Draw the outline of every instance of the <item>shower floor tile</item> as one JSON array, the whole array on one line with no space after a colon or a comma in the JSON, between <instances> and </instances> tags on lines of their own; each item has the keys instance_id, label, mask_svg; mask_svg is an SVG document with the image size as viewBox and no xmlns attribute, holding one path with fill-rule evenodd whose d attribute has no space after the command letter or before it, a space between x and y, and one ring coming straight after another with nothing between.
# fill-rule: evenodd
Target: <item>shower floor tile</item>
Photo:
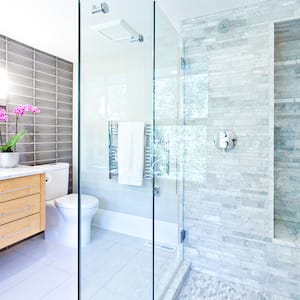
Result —
<instances>
[{"instance_id":1,"label":"shower floor tile","mask_svg":"<svg viewBox=\"0 0 300 300\"><path fill-rule=\"evenodd\" d=\"M280 296L269 294L271 293L264 292L242 285L231 282L226 280L220 279L210 275L194 271L192 271L187 278L179 295L176 300L241 300L292 300L292 299Z\"/></svg>"}]
</instances>

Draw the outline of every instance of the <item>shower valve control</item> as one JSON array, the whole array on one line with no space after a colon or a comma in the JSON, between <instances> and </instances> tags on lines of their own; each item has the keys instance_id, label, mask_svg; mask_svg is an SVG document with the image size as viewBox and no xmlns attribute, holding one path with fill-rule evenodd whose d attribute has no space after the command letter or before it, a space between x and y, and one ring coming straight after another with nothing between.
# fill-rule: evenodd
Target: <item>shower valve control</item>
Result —
<instances>
[{"instance_id":1,"label":"shower valve control","mask_svg":"<svg viewBox=\"0 0 300 300\"><path fill-rule=\"evenodd\" d=\"M214 141L215 146L219 149L223 150L223 152L232 150L235 146L237 142L237 138L236 134L232 131L228 130L221 130L218 135L215 136Z\"/></svg>"}]
</instances>

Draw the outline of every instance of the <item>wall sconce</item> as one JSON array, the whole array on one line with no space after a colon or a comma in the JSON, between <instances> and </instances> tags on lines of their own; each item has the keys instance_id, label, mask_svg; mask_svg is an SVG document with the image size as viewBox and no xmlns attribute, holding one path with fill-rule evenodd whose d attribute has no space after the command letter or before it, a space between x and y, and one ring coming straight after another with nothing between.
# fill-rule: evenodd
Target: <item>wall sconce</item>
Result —
<instances>
[{"instance_id":1,"label":"wall sconce","mask_svg":"<svg viewBox=\"0 0 300 300\"><path fill-rule=\"evenodd\" d=\"M0 68L0 105L2 106L6 106L6 102L8 91L8 75L6 69L2 68Z\"/></svg>"}]
</instances>

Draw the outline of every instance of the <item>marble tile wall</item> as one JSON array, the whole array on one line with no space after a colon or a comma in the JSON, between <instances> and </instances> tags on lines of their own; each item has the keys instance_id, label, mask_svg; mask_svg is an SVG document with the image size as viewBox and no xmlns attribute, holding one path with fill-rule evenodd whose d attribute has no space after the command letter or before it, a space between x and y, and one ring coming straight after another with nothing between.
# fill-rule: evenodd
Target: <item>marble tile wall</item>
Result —
<instances>
[{"instance_id":1,"label":"marble tile wall","mask_svg":"<svg viewBox=\"0 0 300 300\"><path fill-rule=\"evenodd\" d=\"M292 21L280 22L275 25L275 49L274 53L275 57L274 78L275 105L274 152L275 191L274 195L275 203L275 218L282 221L293 222L300 222L300 199L299 194L300 190L299 186L300 174L300 150L299 146L300 136L299 118L300 108L300 28L300 19Z\"/></svg>"},{"instance_id":2,"label":"marble tile wall","mask_svg":"<svg viewBox=\"0 0 300 300\"><path fill-rule=\"evenodd\" d=\"M184 55L188 65L185 74L185 117L189 136L186 140L186 157L185 184L184 211L187 236L185 247L185 258L191 261L194 269L199 270L255 288L262 288L267 291L300 300L300 248L274 240L274 182L273 178L274 160L274 23L289 18L300 18L300 0L274 0L184 21L182 25ZM213 141L214 135L225 129L233 130L238 135L238 143L233 151L224 153L215 148ZM218 26L223 19L229 19L231 26L227 33L219 33Z\"/></svg>"}]
</instances>

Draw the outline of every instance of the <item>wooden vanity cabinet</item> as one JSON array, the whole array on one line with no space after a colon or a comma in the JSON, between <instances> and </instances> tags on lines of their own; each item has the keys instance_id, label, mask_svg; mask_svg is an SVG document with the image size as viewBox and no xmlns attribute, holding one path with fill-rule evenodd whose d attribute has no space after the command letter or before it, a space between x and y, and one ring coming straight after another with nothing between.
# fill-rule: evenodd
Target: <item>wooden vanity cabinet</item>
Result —
<instances>
[{"instance_id":1,"label":"wooden vanity cabinet","mask_svg":"<svg viewBox=\"0 0 300 300\"><path fill-rule=\"evenodd\" d=\"M38 175L33 175L4 180L0 180L0 249L6 247L45 230L45 174L36 174Z\"/></svg>"}]
</instances>

